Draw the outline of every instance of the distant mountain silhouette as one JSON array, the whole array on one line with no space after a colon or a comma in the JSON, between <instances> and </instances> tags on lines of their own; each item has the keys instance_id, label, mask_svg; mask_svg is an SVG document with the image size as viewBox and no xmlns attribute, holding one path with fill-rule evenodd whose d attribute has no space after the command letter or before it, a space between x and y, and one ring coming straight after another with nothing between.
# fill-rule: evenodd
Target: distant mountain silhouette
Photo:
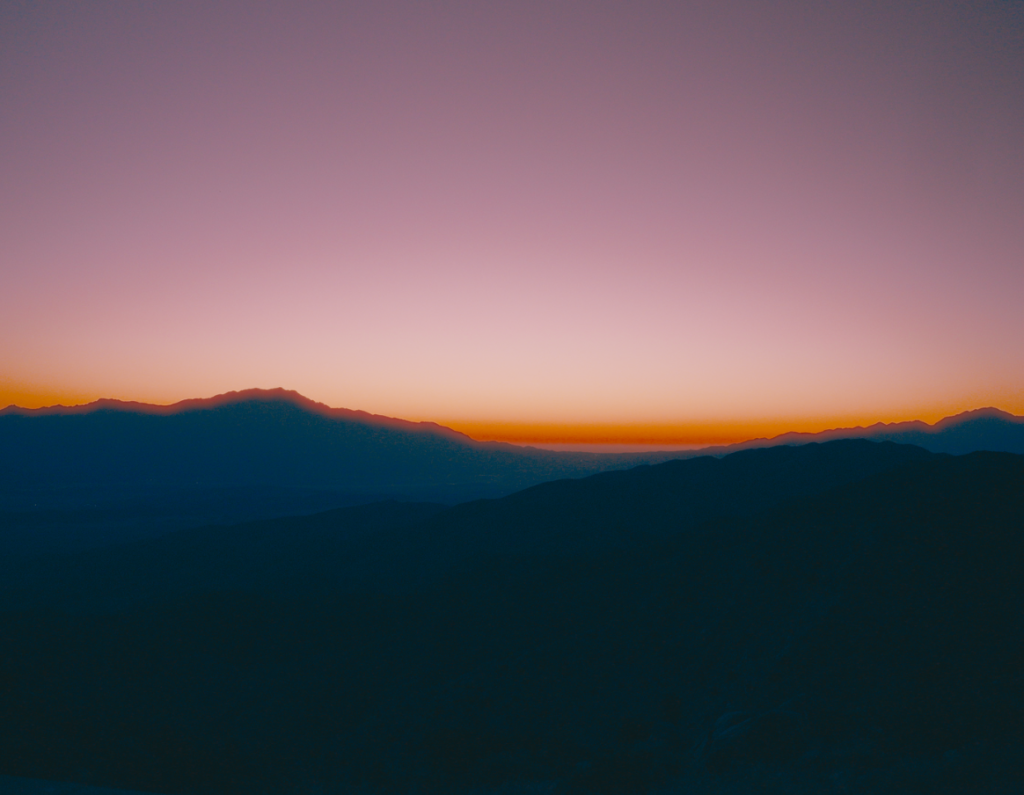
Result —
<instances>
[{"instance_id":1,"label":"distant mountain silhouette","mask_svg":"<svg viewBox=\"0 0 1024 795\"><path fill-rule=\"evenodd\" d=\"M680 458L725 454L742 449L856 438L914 444L934 452L961 454L982 450L1024 453L1024 418L991 408L965 412L931 425L918 421L831 430L813 434L796 433L693 451L615 454L557 452L493 442L482 443L436 423L405 421L359 411L330 408L291 391L254 389L162 406L103 399L81 406L28 409L10 406L0 411L0 507L69 508L91 507L107 496L135 496L148 490L246 487L254 485L453 501L509 493L534 483Z\"/></svg>"},{"instance_id":2,"label":"distant mountain silhouette","mask_svg":"<svg viewBox=\"0 0 1024 795\"><path fill-rule=\"evenodd\" d=\"M607 455L547 451L498 443L481 443L435 423L416 423L325 406L279 388L230 393L207 400L187 400L168 407L104 400L82 406L28 410L10 407L0 412L0 550L9 553L69 549L154 535L177 528L305 513L391 498L454 503L481 497L507 494L539 482L674 458L674 453Z\"/></svg>"},{"instance_id":3,"label":"distant mountain silhouette","mask_svg":"<svg viewBox=\"0 0 1024 795\"><path fill-rule=\"evenodd\" d=\"M500 443L482 443L435 423L416 423L345 409L333 409L290 391L276 389L233 392L203 400L187 400L167 407L104 399L82 406L0 410L0 558L20 558L40 553L70 551L157 536L178 529L306 514L386 499L454 503L508 494L542 482L653 463L711 455L720 456L745 449L852 438L915 444L935 452L963 453L984 450L1024 453L1024 419L990 408L950 417L932 426L919 422L834 430L816 434L791 434L705 450L615 454L558 452Z\"/></svg>"},{"instance_id":4,"label":"distant mountain silhouette","mask_svg":"<svg viewBox=\"0 0 1024 795\"><path fill-rule=\"evenodd\" d=\"M702 449L701 454L721 454L737 450L789 444L802 444L856 438L916 445L933 452L959 455L979 451L1005 452L1024 454L1024 418L995 408L982 408L947 417L931 425L921 421L893 423L879 423L866 427L841 428L815 433L790 432L768 439L756 439L734 445Z\"/></svg>"},{"instance_id":5,"label":"distant mountain silhouette","mask_svg":"<svg viewBox=\"0 0 1024 795\"><path fill-rule=\"evenodd\" d=\"M82 406L27 411L9 408L0 413L0 468L17 474L21 490L105 490L111 493L132 493L155 488L215 488L260 485L409 496L472 495L506 492L553 477L590 473L615 464L613 457L555 453L496 443L483 444L435 423L414 423L343 409L332 409L281 389L230 393L207 400L189 400L166 407L106 400Z\"/></svg>"},{"instance_id":6,"label":"distant mountain silhouette","mask_svg":"<svg viewBox=\"0 0 1024 795\"><path fill-rule=\"evenodd\" d=\"M979 450L1024 452L1024 419L989 408L948 418L932 426L916 422L827 431L820 434L790 434L724 447L639 454L602 454L557 452L499 443L481 443L435 423L416 423L345 409L332 409L293 392L277 389L234 392L203 400L187 400L167 407L105 399L87 405L26 410L11 406L0 411L0 556L11 560L40 553L69 551L156 536L178 529L304 514L387 499L455 503L508 494L536 483L676 459L726 455L737 450L848 438L916 444L934 452L964 453Z\"/></svg>"},{"instance_id":7,"label":"distant mountain silhouette","mask_svg":"<svg viewBox=\"0 0 1024 795\"><path fill-rule=\"evenodd\" d=\"M51 779L82 777L106 785L158 792L487 792L616 793L639 792L912 793L1013 792L1024 776L1024 633L1024 457L1004 453L934 454L912 446L845 441L739 452L543 484L506 497L451 506L391 502L236 526L184 530L153 540L37 560L5 578L0 615L0 772Z\"/></svg>"}]
</instances>

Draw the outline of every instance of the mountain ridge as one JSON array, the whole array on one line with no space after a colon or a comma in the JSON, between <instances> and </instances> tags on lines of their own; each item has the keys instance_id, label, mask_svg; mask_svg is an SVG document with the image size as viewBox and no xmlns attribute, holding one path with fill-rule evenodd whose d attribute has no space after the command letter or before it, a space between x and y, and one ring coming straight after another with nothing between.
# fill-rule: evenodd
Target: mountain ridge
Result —
<instances>
[{"instance_id":1,"label":"mountain ridge","mask_svg":"<svg viewBox=\"0 0 1024 795\"><path fill-rule=\"evenodd\" d=\"M0 416L22 416L29 417L85 415L105 411L171 416L191 411L206 410L249 401L287 403L322 416L344 419L354 419L416 430L438 432L478 444L554 453L529 444L477 440L464 433L434 421L414 421L368 412L363 410L329 406L309 398L294 390L277 387L272 389L256 388L226 392L207 398L190 398L166 405L106 398L101 398L88 403L68 406L61 404L35 408L25 408L12 404L0 409ZM970 422L993 420L1024 428L1024 418L993 406L967 410L945 417L930 424L922 420L912 420L887 423L881 421L865 426L836 427L816 432L790 431L770 437L758 437L727 445L714 445L682 451L672 451L680 457L709 454L715 454L719 451L814 441L825 441L837 438L873 438L908 433L937 434ZM629 455L633 454L599 453L597 455Z\"/></svg>"},{"instance_id":2,"label":"mountain ridge","mask_svg":"<svg viewBox=\"0 0 1024 795\"><path fill-rule=\"evenodd\" d=\"M436 423L416 423L345 409L332 409L284 389L243 391L161 407L105 400L80 407L0 411L0 552L24 554L155 536L171 529L311 513L331 508L393 499L451 504L512 493L536 483L672 459L675 453L605 455L528 449L501 442L480 442ZM252 499L253 491L277 494L276 499Z\"/></svg>"},{"instance_id":3,"label":"mountain ridge","mask_svg":"<svg viewBox=\"0 0 1024 795\"><path fill-rule=\"evenodd\" d=\"M995 407L985 407L966 411L940 419L932 424L919 420L902 421L890 423L878 422L871 425L829 429L818 432L791 431L772 437L761 437L734 444L707 447L691 452L703 455L721 455L744 449L755 449L790 444L802 444L857 438L917 445L934 452L961 454L983 450L1024 454L1024 416L1019 416ZM973 437L962 438L971 431L975 432Z\"/></svg>"},{"instance_id":4,"label":"mountain ridge","mask_svg":"<svg viewBox=\"0 0 1024 795\"><path fill-rule=\"evenodd\" d=\"M0 410L0 415L29 416L60 416L90 414L101 411L114 411L162 416L170 416L190 411L213 409L226 405L251 401L285 402L324 416L357 419L384 424L394 424L404 427L446 432L470 440L468 435L431 421L413 421L367 412L363 410L329 406L309 398L294 390L277 387L272 389L254 388L223 393L207 398L190 398L166 405L106 398L101 398L87 403L68 406L61 404L35 408L25 408L12 404Z\"/></svg>"},{"instance_id":5,"label":"mountain ridge","mask_svg":"<svg viewBox=\"0 0 1024 795\"><path fill-rule=\"evenodd\" d=\"M162 406L105 399L81 406L26 409L11 407L0 411L0 550L7 556L85 547L159 535L176 529L305 514L388 499L452 504L507 495L544 482L703 456L720 457L743 450L855 438L917 445L932 452L961 454L978 450L1024 453L1024 419L993 408L964 412L931 425L917 421L803 434L793 433L729 446L633 453L555 451L500 442L482 442L437 423L408 421L317 403L291 390L246 390Z\"/></svg>"}]
</instances>

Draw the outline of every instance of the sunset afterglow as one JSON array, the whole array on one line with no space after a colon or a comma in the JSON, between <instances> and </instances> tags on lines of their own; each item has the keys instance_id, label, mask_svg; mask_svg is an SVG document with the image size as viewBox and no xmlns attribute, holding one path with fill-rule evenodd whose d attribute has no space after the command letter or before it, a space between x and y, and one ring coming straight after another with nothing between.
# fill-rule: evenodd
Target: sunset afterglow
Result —
<instances>
[{"instance_id":1,"label":"sunset afterglow","mask_svg":"<svg viewBox=\"0 0 1024 795\"><path fill-rule=\"evenodd\" d=\"M7 4L0 11L0 240L0 405L76 404L104 397L164 404L254 387L291 389L327 405L449 425L474 437L524 443L715 444L780 433L944 416L987 405L1024 415L1024 3L955 3L338 4L334 3Z\"/></svg>"}]
</instances>

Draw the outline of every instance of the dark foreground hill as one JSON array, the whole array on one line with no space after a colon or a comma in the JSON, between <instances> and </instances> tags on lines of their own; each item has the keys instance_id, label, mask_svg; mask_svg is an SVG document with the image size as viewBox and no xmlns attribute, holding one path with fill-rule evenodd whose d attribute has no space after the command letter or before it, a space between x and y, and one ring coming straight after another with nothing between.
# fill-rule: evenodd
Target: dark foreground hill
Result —
<instances>
[{"instance_id":1,"label":"dark foreground hill","mask_svg":"<svg viewBox=\"0 0 1024 795\"><path fill-rule=\"evenodd\" d=\"M721 459L704 457L542 484L501 499L474 501L447 510L436 504L387 502L339 509L309 517L290 517L224 527L204 527L173 532L158 538L75 554L43 556L11 566L0 584L0 604L46 604L72 610L117 609L197 591L256 590L284 593L397 592L425 586L454 570L476 566L498 555L580 555L610 548L630 548L639 543L692 531L711 518L748 516L789 498L812 494L931 456L917 447L843 440L837 443L741 452Z\"/></svg>"},{"instance_id":2,"label":"dark foreground hill","mask_svg":"<svg viewBox=\"0 0 1024 795\"><path fill-rule=\"evenodd\" d=\"M1021 721L1024 710L1024 457L983 452L957 458L894 445L843 442L687 461L541 486L505 498L449 508L391 504L280 522L173 534L155 542L54 560L21 578L19 594L33 606L0 614L0 772L161 792L915 792L1018 792L1023 775ZM104 587L104 612L62 610ZM57 599L39 601L47 575Z\"/></svg>"}]
</instances>

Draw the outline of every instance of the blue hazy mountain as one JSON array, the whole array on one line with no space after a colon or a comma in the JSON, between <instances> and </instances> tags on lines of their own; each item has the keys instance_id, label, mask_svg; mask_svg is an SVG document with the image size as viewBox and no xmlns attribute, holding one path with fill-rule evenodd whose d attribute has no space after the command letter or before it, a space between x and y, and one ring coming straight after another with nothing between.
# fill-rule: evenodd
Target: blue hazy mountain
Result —
<instances>
[{"instance_id":1,"label":"blue hazy mountain","mask_svg":"<svg viewBox=\"0 0 1024 795\"><path fill-rule=\"evenodd\" d=\"M963 412L943 419L933 425L920 421L892 423L878 423L865 427L841 428L815 433L786 433L770 439L757 439L733 445L702 450L703 454L720 453L761 447L831 441L839 439L866 439L916 445L932 452L959 455L979 451L1006 452L1024 455L1024 418L992 407Z\"/></svg>"},{"instance_id":2,"label":"blue hazy mountain","mask_svg":"<svg viewBox=\"0 0 1024 795\"><path fill-rule=\"evenodd\" d=\"M26 410L9 407L0 413L0 466L8 495L20 487L25 494L38 493L43 500L73 499L74 492L134 495L152 489L230 488L257 485L395 496L457 499L508 493L540 481L627 466L646 460L642 456L560 453L499 443L482 443L435 423L406 421L344 409L332 409L285 390L250 390L203 400L191 400L165 407L105 400L78 407Z\"/></svg>"},{"instance_id":3,"label":"blue hazy mountain","mask_svg":"<svg viewBox=\"0 0 1024 795\"><path fill-rule=\"evenodd\" d=\"M64 550L157 535L177 528L307 513L390 498L451 503L510 493L537 483L674 458L675 454L613 455L555 452L498 443L482 443L435 423L415 423L344 409L332 409L285 390L250 390L165 406L104 400L82 406L27 410L10 407L0 412L0 539L6 554Z\"/></svg>"},{"instance_id":4,"label":"blue hazy mountain","mask_svg":"<svg viewBox=\"0 0 1024 795\"><path fill-rule=\"evenodd\" d=\"M1024 632L1024 457L1005 453L937 454L902 444L839 441L738 452L542 484L502 498L451 506L389 502L241 525L183 530L142 542L38 559L6 578L0 618L0 773L170 793L313 792L637 792L994 793L1015 791L1024 775Z\"/></svg>"},{"instance_id":5,"label":"blue hazy mountain","mask_svg":"<svg viewBox=\"0 0 1024 795\"><path fill-rule=\"evenodd\" d=\"M723 454L749 448L857 438L917 445L933 452L960 454L982 450L1024 453L1024 419L992 408L968 412L931 424L911 422L832 430L814 434L794 433L705 450L634 454L608 454L557 452L493 442L482 443L435 423L406 421L344 409L332 409L291 391L251 390L163 406L104 400L81 406L26 410L11 406L0 412L0 510L82 509L141 501L171 503L172 495L187 492L192 503L215 500L216 490L255 488L321 495L341 495L342 504L385 497L451 502L510 493L540 482L679 458Z\"/></svg>"},{"instance_id":6,"label":"blue hazy mountain","mask_svg":"<svg viewBox=\"0 0 1024 795\"><path fill-rule=\"evenodd\" d=\"M71 550L157 536L176 529L304 514L388 499L453 503L508 494L542 482L651 463L709 455L721 456L741 449L853 438L914 444L934 452L962 453L986 450L1024 453L1024 419L990 408L950 417L932 426L918 422L835 430L817 434L794 434L696 451L607 454L557 452L499 443L482 443L438 424L409 422L352 410L330 408L281 389L245 391L165 406L104 400L82 406L26 410L11 406L0 411L0 550L6 557Z\"/></svg>"}]
</instances>

